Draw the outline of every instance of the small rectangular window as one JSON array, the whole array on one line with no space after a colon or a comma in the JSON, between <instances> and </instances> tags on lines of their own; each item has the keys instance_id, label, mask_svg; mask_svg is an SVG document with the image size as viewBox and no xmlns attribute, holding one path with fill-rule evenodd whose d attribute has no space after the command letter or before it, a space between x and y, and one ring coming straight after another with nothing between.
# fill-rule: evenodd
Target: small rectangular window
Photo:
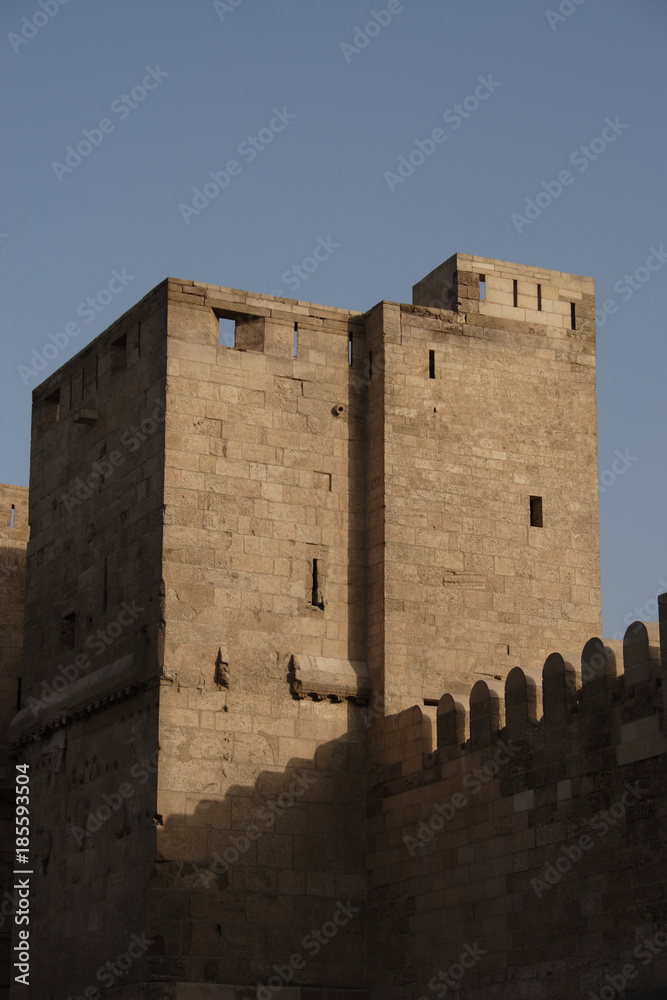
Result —
<instances>
[{"instance_id":1,"label":"small rectangular window","mask_svg":"<svg viewBox=\"0 0 667 1000\"><path fill-rule=\"evenodd\" d=\"M76 635L76 614L73 612L61 618L60 637L60 641L65 648L74 648Z\"/></svg>"},{"instance_id":2,"label":"small rectangular window","mask_svg":"<svg viewBox=\"0 0 667 1000\"><path fill-rule=\"evenodd\" d=\"M293 349L293 357L297 358L298 350L298 323L294 324Z\"/></svg>"},{"instance_id":3,"label":"small rectangular window","mask_svg":"<svg viewBox=\"0 0 667 1000\"><path fill-rule=\"evenodd\" d=\"M58 422L60 419L60 390L56 390L44 399L43 407L44 413L45 422Z\"/></svg>"},{"instance_id":4,"label":"small rectangular window","mask_svg":"<svg viewBox=\"0 0 667 1000\"><path fill-rule=\"evenodd\" d=\"M233 319L219 318L219 345L231 348L236 347L236 321Z\"/></svg>"},{"instance_id":5,"label":"small rectangular window","mask_svg":"<svg viewBox=\"0 0 667 1000\"><path fill-rule=\"evenodd\" d=\"M573 302L571 302L571 329L576 331L576 304Z\"/></svg>"},{"instance_id":6,"label":"small rectangular window","mask_svg":"<svg viewBox=\"0 0 667 1000\"><path fill-rule=\"evenodd\" d=\"M311 601L311 605L322 610L324 609L324 603L320 592L318 574L318 559L313 559L312 570L312 580Z\"/></svg>"},{"instance_id":7,"label":"small rectangular window","mask_svg":"<svg viewBox=\"0 0 667 1000\"><path fill-rule=\"evenodd\" d=\"M543 516L542 497L538 496L530 496L530 525L536 527L543 527Z\"/></svg>"},{"instance_id":8,"label":"small rectangular window","mask_svg":"<svg viewBox=\"0 0 667 1000\"><path fill-rule=\"evenodd\" d=\"M435 350L429 350L429 379L435 379Z\"/></svg>"},{"instance_id":9,"label":"small rectangular window","mask_svg":"<svg viewBox=\"0 0 667 1000\"><path fill-rule=\"evenodd\" d=\"M13 503L11 506L10 527L14 529L15 523L15 506Z\"/></svg>"},{"instance_id":10,"label":"small rectangular window","mask_svg":"<svg viewBox=\"0 0 667 1000\"><path fill-rule=\"evenodd\" d=\"M352 332L349 332L348 337L348 365L352 366L353 362L353 336Z\"/></svg>"},{"instance_id":11,"label":"small rectangular window","mask_svg":"<svg viewBox=\"0 0 667 1000\"><path fill-rule=\"evenodd\" d=\"M513 283L513 306L516 307L518 306L518 280L514 278Z\"/></svg>"},{"instance_id":12,"label":"small rectangular window","mask_svg":"<svg viewBox=\"0 0 667 1000\"><path fill-rule=\"evenodd\" d=\"M538 282L537 287L537 310L542 312L542 286Z\"/></svg>"},{"instance_id":13,"label":"small rectangular window","mask_svg":"<svg viewBox=\"0 0 667 1000\"><path fill-rule=\"evenodd\" d=\"M485 275L479 275L479 295L480 301L484 301L486 297L486 280Z\"/></svg>"},{"instance_id":14,"label":"small rectangular window","mask_svg":"<svg viewBox=\"0 0 667 1000\"><path fill-rule=\"evenodd\" d=\"M372 351L369 351L368 358L368 376L369 380L372 380L373 374L373 358Z\"/></svg>"},{"instance_id":15,"label":"small rectangular window","mask_svg":"<svg viewBox=\"0 0 667 1000\"><path fill-rule=\"evenodd\" d=\"M112 377L125 370L127 366L127 335L123 335L110 344L111 360L112 358L111 373Z\"/></svg>"}]
</instances>

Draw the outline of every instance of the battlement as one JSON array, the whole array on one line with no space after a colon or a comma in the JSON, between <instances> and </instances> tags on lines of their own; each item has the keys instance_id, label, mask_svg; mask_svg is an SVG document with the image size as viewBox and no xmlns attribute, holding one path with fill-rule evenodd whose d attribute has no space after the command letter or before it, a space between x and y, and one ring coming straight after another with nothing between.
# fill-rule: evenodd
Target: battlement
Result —
<instances>
[{"instance_id":1,"label":"battlement","mask_svg":"<svg viewBox=\"0 0 667 1000\"><path fill-rule=\"evenodd\" d=\"M502 693L480 679L472 688L467 710L455 695L444 694L436 708L435 727L419 705L372 723L375 767L369 792L369 844L371 956L383 945L381 957L372 961L371 974L386 996L402 996L396 985L409 980L414 996L432 996L448 969L456 969L465 943L474 945L477 962L465 974L466 995L508 1000L536 995L533 984L545 982L544 997L604 996L610 977L625 966L635 972L637 991L665 982L667 963L664 955L636 964L654 941L664 941L664 791L667 768L663 679L667 658L667 596L660 597L662 651L657 625L637 622L628 628L622 645L591 638L578 658L552 652L539 677L517 667L509 672Z\"/></svg>"},{"instance_id":2,"label":"battlement","mask_svg":"<svg viewBox=\"0 0 667 1000\"><path fill-rule=\"evenodd\" d=\"M413 286L413 304L451 310L484 317L526 322L579 333L585 336L594 336L595 302L594 282L592 278L477 256L455 254Z\"/></svg>"},{"instance_id":3,"label":"battlement","mask_svg":"<svg viewBox=\"0 0 667 1000\"><path fill-rule=\"evenodd\" d=\"M445 693L439 700L434 718L417 705L382 720L376 737L379 751L377 758L380 768L388 768L393 776L405 776L497 746L498 740L512 740L541 751L562 749L565 758L589 745L593 733L597 750L603 745L615 746L616 763L621 766L662 754L667 748L664 696L667 684L662 683L667 666L667 593L660 596L661 625L636 621L628 627L622 643L592 638L585 645L579 658L555 652L547 657L540 676L516 666L506 675L503 692L500 684L478 680L471 689L468 708L462 702L460 694Z\"/></svg>"}]
</instances>

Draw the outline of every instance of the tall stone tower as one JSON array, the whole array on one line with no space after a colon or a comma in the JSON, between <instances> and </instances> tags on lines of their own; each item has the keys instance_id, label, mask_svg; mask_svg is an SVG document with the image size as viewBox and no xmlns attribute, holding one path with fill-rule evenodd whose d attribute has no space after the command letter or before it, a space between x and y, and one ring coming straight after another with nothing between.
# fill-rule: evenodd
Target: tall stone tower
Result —
<instances>
[{"instance_id":1,"label":"tall stone tower","mask_svg":"<svg viewBox=\"0 0 667 1000\"><path fill-rule=\"evenodd\" d=\"M369 719L419 704L432 713L443 690L467 692L476 679L499 685L512 668L537 669L552 648L578 648L600 629L594 361L594 296L592 279L458 254L415 285L412 305L382 302L365 314L168 278L34 392L23 707L10 726L10 741L31 772L34 815L32 934L51 946L34 959L31 997L48 1000L99 994L128 999L239 1000L277 976L302 1000L363 1000L367 995L365 841Z\"/></svg>"}]
</instances>

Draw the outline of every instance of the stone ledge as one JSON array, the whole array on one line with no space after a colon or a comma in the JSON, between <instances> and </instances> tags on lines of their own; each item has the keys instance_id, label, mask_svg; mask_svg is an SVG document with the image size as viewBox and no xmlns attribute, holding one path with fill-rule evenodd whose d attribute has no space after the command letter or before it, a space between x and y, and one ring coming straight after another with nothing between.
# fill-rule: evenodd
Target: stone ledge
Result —
<instances>
[{"instance_id":1,"label":"stone ledge","mask_svg":"<svg viewBox=\"0 0 667 1000\"><path fill-rule=\"evenodd\" d=\"M299 699L310 697L316 700L330 699L336 701L341 701L348 698L361 702L367 702L371 692L370 680L366 663L361 661L354 661L299 654L293 654L290 663L290 686L293 697Z\"/></svg>"}]
</instances>

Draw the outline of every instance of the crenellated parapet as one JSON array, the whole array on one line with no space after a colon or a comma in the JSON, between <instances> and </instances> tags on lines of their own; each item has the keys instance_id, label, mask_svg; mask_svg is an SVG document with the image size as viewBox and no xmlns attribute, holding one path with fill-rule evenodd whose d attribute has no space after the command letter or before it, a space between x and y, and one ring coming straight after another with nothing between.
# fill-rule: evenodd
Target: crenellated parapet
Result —
<instances>
[{"instance_id":1,"label":"crenellated parapet","mask_svg":"<svg viewBox=\"0 0 667 1000\"><path fill-rule=\"evenodd\" d=\"M456 693L443 694L432 717L418 705L373 723L374 776L369 791L369 910L378 940L388 941L391 960L377 970L385 979L385 995L433 997L449 979L449 970L460 968L466 995L504 1000L610 996L609 983L621 983L617 970L627 969L639 996L662 996L665 990L643 993L667 982L667 905L664 888L667 763L664 702L667 637L667 593L660 598L661 625L634 622L620 644L592 637L577 656L555 652L547 657L540 673L514 667L501 687L478 679L464 703ZM407 969L415 987L411 994L390 993ZM479 958L474 967L461 960L467 943Z\"/></svg>"},{"instance_id":2,"label":"crenellated parapet","mask_svg":"<svg viewBox=\"0 0 667 1000\"><path fill-rule=\"evenodd\" d=\"M660 648L660 625L636 621L628 627L622 643L591 638L578 656L553 652L545 660L540 677L517 666L509 672L502 691L479 679L471 689L467 706L458 694L445 693L439 700L434 721L418 705L383 720L376 733L377 763L394 770L400 762L402 776L496 746L499 739L519 741L527 748L546 750L568 744L580 750L584 745L616 746L616 763L622 765L664 753L667 747L664 723L667 661L667 650ZM667 636L667 593L660 598L664 647Z\"/></svg>"}]
</instances>

